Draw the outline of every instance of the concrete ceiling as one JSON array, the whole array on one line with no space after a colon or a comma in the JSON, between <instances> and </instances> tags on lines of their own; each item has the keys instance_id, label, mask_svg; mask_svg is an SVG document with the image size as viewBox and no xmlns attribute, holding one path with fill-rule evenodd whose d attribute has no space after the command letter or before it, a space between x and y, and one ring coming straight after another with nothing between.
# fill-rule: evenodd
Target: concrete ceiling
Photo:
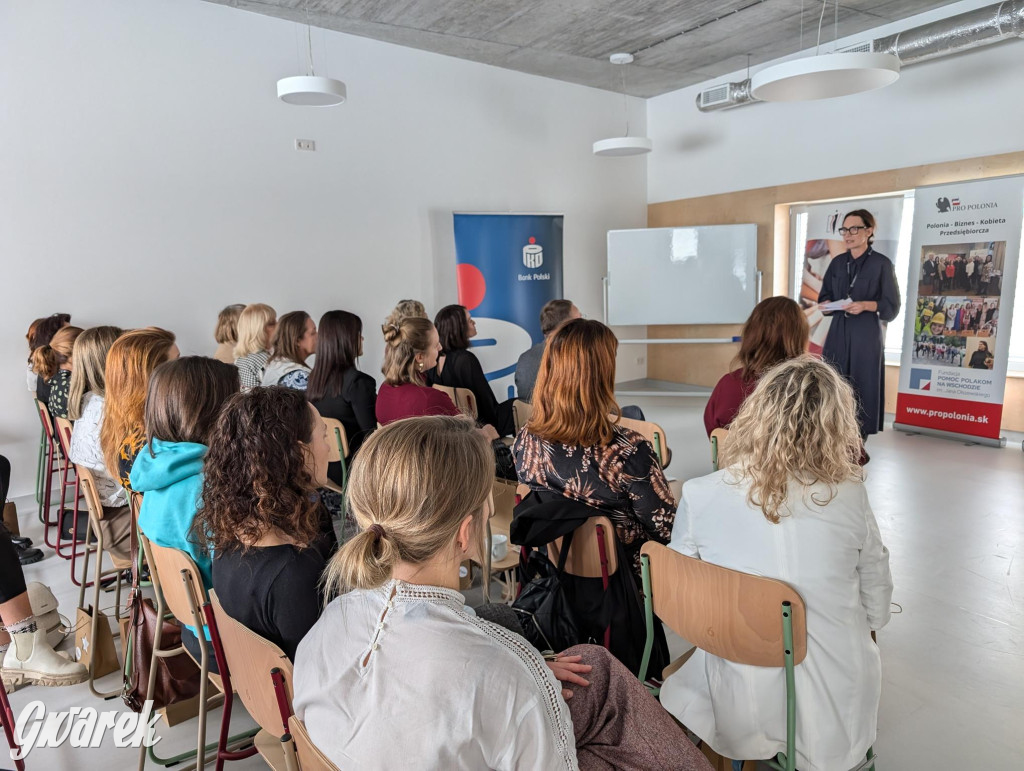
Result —
<instances>
[{"instance_id":1,"label":"concrete ceiling","mask_svg":"<svg viewBox=\"0 0 1024 771\"><path fill-rule=\"evenodd\" d=\"M622 51L636 54L636 62L625 69L627 93L648 98L730 73L746 66L748 53L753 66L800 50L802 20L804 48L814 43L822 5L816 0L447 0L308 0L308 20L315 26L602 89L620 91L622 71L607 60L611 53ZM839 4L838 31L840 39L950 3L931 0L846 0ZM206 0L216 3L302 23L307 19L307 0ZM834 6L828 3L821 41L832 41L835 27Z\"/></svg>"}]
</instances>

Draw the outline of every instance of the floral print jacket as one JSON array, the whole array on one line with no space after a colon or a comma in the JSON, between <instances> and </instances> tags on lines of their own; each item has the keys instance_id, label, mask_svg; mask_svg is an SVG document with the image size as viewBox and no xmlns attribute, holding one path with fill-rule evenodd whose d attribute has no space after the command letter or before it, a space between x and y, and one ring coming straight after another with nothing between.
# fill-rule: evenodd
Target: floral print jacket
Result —
<instances>
[{"instance_id":1,"label":"floral print jacket","mask_svg":"<svg viewBox=\"0 0 1024 771\"><path fill-rule=\"evenodd\" d=\"M524 430L516 438L513 449L519 481L538 491L551 491L603 510L615 524L617 535L631 559L636 573L640 573L640 547L649 539L666 545L670 540L676 512L676 504L651 443L636 431L615 425L615 438L610 445L585 446L557 444L542 439Z\"/></svg>"}]
</instances>

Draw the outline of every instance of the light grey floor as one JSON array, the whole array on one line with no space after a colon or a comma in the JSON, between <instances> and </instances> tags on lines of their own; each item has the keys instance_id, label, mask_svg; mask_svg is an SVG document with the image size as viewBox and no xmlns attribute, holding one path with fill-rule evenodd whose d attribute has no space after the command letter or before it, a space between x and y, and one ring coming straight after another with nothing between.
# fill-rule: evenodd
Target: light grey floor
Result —
<instances>
[{"instance_id":1,"label":"light grey floor","mask_svg":"<svg viewBox=\"0 0 1024 771\"><path fill-rule=\"evenodd\" d=\"M882 650L884 683L876 748L879 770L1024 769L1024 456L1018 435L1002 450L889 431L870 439L867 483L882 535L890 549L895 585L894 599L903 609L877 637ZM701 422L703 400L672 397L640 397L633 400L666 429L675 454L669 473L683 480L710 472L708 447ZM135 750L115 748L110 737L96 749L39 748L28 757L28 769L128 769L138 764ZM9 696L16 715L32 700L42 699L50 711L79 707L125 709L119 700L100 702L82 685L61 689L26 687ZM58 596L63 614L73 617L78 594L68 579L68 564L48 551L45 561L26 568L26 578L49 584ZM160 727L159 754L169 755L195 745L194 721L172 728ZM41 527L35 518L34 502L19 500L23 532L41 542ZM266 768L258 757L226 766L236 770ZM253 725L239 705L233 731ZM209 736L213 738L219 726L220 710L210 720ZM111 674L99 686L115 688L119 676ZM112 595L104 595L106 606L113 603ZM480 592L469 593L471 605Z\"/></svg>"}]
</instances>

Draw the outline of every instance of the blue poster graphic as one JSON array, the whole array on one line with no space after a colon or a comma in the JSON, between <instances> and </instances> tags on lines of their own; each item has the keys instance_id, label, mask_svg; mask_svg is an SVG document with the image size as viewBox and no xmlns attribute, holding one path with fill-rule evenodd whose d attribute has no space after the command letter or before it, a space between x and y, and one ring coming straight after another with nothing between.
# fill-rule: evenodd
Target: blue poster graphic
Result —
<instances>
[{"instance_id":1,"label":"blue poster graphic","mask_svg":"<svg viewBox=\"0 0 1024 771\"><path fill-rule=\"evenodd\" d=\"M540 311L548 301L563 297L562 259L563 215L503 214L463 214L455 213L454 228L459 302L470 311L477 323L478 335L471 343L498 398L505 399L512 394L516 362L521 354L543 338L539 318Z\"/></svg>"}]
</instances>

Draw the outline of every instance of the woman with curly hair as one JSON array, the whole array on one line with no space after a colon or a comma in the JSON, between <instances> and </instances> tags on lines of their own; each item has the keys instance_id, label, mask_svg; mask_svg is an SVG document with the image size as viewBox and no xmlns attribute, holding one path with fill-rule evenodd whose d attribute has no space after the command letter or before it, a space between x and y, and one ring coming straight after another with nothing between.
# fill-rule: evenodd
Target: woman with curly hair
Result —
<instances>
[{"instance_id":1,"label":"woman with curly hair","mask_svg":"<svg viewBox=\"0 0 1024 771\"><path fill-rule=\"evenodd\" d=\"M212 434L206 461L201 505L194 524L195 537L213 553L213 585L225 612L248 628L278 645L293 660L298 644L319 617L322 606L319 585L326 561L319 548L321 509L316 490L327 481L328 452L327 429L317 410L297 391L283 387L265 387L234 396L225 407Z\"/></svg>"},{"instance_id":2,"label":"woman with curly hair","mask_svg":"<svg viewBox=\"0 0 1024 771\"><path fill-rule=\"evenodd\" d=\"M686 482L671 547L684 554L738 571L784 580L798 592L806 603L807 655L795 672L800 699L796 729L797 767L805 770L852 768L862 761L874 740L881 684L880 656L869 634L889 622L892 587L889 560L867 497L858 461L861 443L853 389L830 365L805 354L767 371L736 417L720 457L724 467L714 474ZM772 758L787 745L783 670L736 664L698 650L681 669L664 681L661 703L691 730L725 756L737 759Z\"/></svg>"},{"instance_id":3,"label":"woman with curly hair","mask_svg":"<svg viewBox=\"0 0 1024 771\"><path fill-rule=\"evenodd\" d=\"M669 543L677 506L651 443L638 433L619 425L615 416L622 414L613 394L617 340L609 328L595 320L574 319L562 325L551 336L543 354L534 392L532 416L512 446L519 480L536 492L553 492L602 510L615 524L618 537L639 576L639 551L647 540Z\"/></svg>"}]
</instances>

